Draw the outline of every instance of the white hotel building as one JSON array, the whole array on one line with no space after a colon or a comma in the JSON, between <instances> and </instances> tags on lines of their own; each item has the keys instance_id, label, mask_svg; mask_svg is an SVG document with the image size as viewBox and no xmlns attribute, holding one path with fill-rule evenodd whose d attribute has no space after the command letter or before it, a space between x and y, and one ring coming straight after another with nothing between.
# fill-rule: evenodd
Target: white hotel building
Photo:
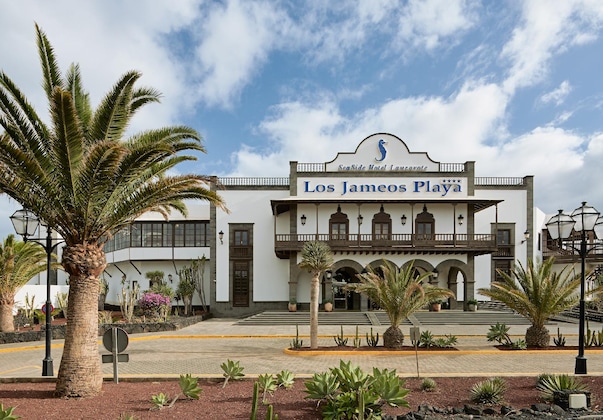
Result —
<instances>
[{"instance_id":1,"label":"white hotel building","mask_svg":"<svg viewBox=\"0 0 603 420\"><path fill-rule=\"evenodd\" d=\"M377 268L386 260L399 267L412 262L419 272L433 272L429 282L451 289L456 295L444 307L463 310L468 299L486 300L475 292L496 280L496 269L510 270L517 260L525 265L528 258L551 254L544 224L548 218L533 206L533 177L475 177L475 162L453 163L434 162L426 152L410 151L402 140L392 134L378 133L361 140L355 149L325 157L328 161L307 163L290 162L290 176L277 178L213 178L212 186L224 199L230 211L226 213L206 203L197 202L190 205L187 219L176 213L167 221L154 212L146 214L106 243L107 267L103 275L110 287L106 302L116 306L121 289L137 283L143 291L151 286L145 274L151 271L163 271L168 285L177 288L179 270L205 255L204 286L206 301L215 316L242 316L266 310L285 310L290 299L296 299L301 310L310 308L310 273L298 268L303 242L316 239L327 242L334 253L334 267L322 278L321 299L333 299L336 311L371 310L371 304L364 296L342 290L344 283L357 281L356 275L370 266ZM44 274L33 280L28 287L41 287L47 283ZM59 272L50 283L66 285L65 273ZM193 304L200 305L196 295Z\"/></svg>"}]
</instances>

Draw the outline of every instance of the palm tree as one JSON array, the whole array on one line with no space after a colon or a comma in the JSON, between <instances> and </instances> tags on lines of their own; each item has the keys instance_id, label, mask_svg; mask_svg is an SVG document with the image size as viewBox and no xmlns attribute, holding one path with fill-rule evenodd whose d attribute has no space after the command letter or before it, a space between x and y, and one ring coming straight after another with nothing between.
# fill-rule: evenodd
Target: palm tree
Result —
<instances>
[{"instance_id":1,"label":"palm tree","mask_svg":"<svg viewBox=\"0 0 603 420\"><path fill-rule=\"evenodd\" d=\"M554 258L549 258L544 263L536 264L529 258L527 270L518 262L510 274L497 270L504 281L492 283L489 289L481 288L477 291L483 295L503 303L518 313L530 320L531 326L526 330L525 339L527 346L546 347L550 342L549 332L544 323L552 316L574 306L580 298L576 292L580 286L579 274L573 277L566 266L559 272L553 271Z\"/></svg>"},{"instance_id":2,"label":"palm tree","mask_svg":"<svg viewBox=\"0 0 603 420\"><path fill-rule=\"evenodd\" d=\"M387 314L391 324L383 335L384 347L391 348L398 348L403 346L404 335L399 327L403 320L429 303L441 299L455 296L450 290L433 286L428 284L424 284L424 280L433 273L427 272L420 275L413 266L414 261L399 269L385 260L379 271L368 266L368 272L359 274L360 283L347 285L349 289L366 295L372 301L378 304Z\"/></svg>"},{"instance_id":3,"label":"palm tree","mask_svg":"<svg viewBox=\"0 0 603 420\"><path fill-rule=\"evenodd\" d=\"M333 263L333 255L330 248L326 243L319 241L309 241L304 244L301 254L302 261L298 264L300 268L309 270L312 275L311 283L310 306L310 347L315 350L318 346L318 316L319 278L322 273L332 267Z\"/></svg>"},{"instance_id":4,"label":"palm tree","mask_svg":"<svg viewBox=\"0 0 603 420\"><path fill-rule=\"evenodd\" d=\"M178 163L196 159L180 152L204 151L199 134L193 129L180 125L148 130L126 137L126 131L134 115L145 105L159 101L160 94L155 90L135 86L141 74L134 71L125 72L96 108L92 109L88 94L83 90L79 67L73 64L62 78L53 49L44 33L36 24L37 41L43 76L43 84L50 110L49 126L42 120L19 89L4 72L0 72L0 123L5 131L0 136L0 189L36 215L65 240L61 263L69 277L68 315L63 354L57 378L56 395L63 397L95 396L101 392L102 374L98 350L97 301L100 275L107 265L103 245L107 239L145 212L156 211L166 216L173 210L186 215L185 199L207 200L223 208L222 199L208 187L210 178L198 175L173 175L171 171Z\"/></svg>"},{"instance_id":5,"label":"palm tree","mask_svg":"<svg viewBox=\"0 0 603 420\"><path fill-rule=\"evenodd\" d=\"M11 234L4 241L0 246L0 332L14 332L13 309L15 303L14 298L19 289L24 285L33 277L46 269L46 253L44 249L34 243L27 243L15 240L15 236Z\"/></svg>"}]
</instances>

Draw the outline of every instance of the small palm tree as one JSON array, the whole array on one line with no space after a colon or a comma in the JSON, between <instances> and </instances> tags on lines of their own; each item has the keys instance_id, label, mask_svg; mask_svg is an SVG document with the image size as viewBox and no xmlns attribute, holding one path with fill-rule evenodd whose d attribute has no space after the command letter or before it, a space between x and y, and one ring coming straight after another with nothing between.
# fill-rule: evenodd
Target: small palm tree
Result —
<instances>
[{"instance_id":1,"label":"small palm tree","mask_svg":"<svg viewBox=\"0 0 603 420\"><path fill-rule=\"evenodd\" d=\"M455 296L450 290L433 286L428 284L424 284L424 280L433 273L429 272L418 274L411 261L405 268L400 269L385 261L380 267L381 274L369 266L369 272L356 275L360 279L360 283L347 285L349 289L364 294L379 305L388 315L391 326L383 333L384 347L393 348L402 347L404 335L399 327L400 323L411 314L417 311L430 302L445 298Z\"/></svg>"},{"instance_id":2,"label":"small palm tree","mask_svg":"<svg viewBox=\"0 0 603 420\"><path fill-rule=\"evenodd\" d=\"M9 332L14 331L13 314L14 300L16 292L33 277L46 269L46 254L43 248L33 243L27 243L15 240L14 235L10 234L0 245L0 332Z\"/></svg>"},{"instance_id":3,"label":"small palm tree","mask_svg":"<svg viewBox=\"0 0 603 420\"><path fill-rule=\"evenodd\" d=\"M312 274L311 284L310 305L310 347L315 350L318 346L318 314L319 278L322 273L332 267L333 263L333 255L330 248L325 242L317 241L309 241L304 244L301 254L302 261L299 264L299 268L306 269Z\"/></svg>"},{"instance_id":4,"label":"small palm tree","mask_svg":"<svg viewBox=\"0 0 603 420\"><path fill-rule=\"evenodd\" d=\"M492 283L490 289L480 288L479 293L501 302L530 320L531 326L526 330L525 339L527 346L546 347L550 342L549 332L544 323L552 316L572 307L578 302L579 298L576 292L580 285L579 275L572 276L566 265L560 272L553 271L554 258L549 258L544 263L536 264L529 258L527 270L519 262L509 274L499 270L498 273L504 278L502 282Z\"/></svg>"}]
</instances>

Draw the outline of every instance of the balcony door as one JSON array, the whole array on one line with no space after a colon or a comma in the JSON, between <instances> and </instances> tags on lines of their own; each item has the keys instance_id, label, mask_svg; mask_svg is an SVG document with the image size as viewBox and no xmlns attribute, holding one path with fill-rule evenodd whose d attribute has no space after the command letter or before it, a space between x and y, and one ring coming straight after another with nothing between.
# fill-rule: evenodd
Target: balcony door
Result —
<instances>
[{"instance_id":1,"label":"balcony door","mask_svg":"<svg viewBox=\"0 0 603 420\"><path fill-rule=\"evenodd\" d=\"M391 229L392 223L390 214L384 212L383 206L381 206L379 213L375 214L373 218L372 230L374 240L386 240L391 239Z\"/></svg>"},{"instance_id":2,"label":"balcony door","mask_svg":"<svg viewBox=\"0 0 603 420\"><path fill-rule=\"evenodd\" d=\"M329 222L330 240L347 240L349 231L349 220L347 214L341 212L340 206L338 205L337 212L331 215Z\"/></svg>"},{"instance_id":3,"label":"balcony door","mask_svg":"<svg viewBox=\"0 0 603 420\"><path fill-rule=\"evenodd\" d=\"M417 241L432 241L435 237L435 220L432 214L428 212L425 205L422 212L418 214L415 220L415 233Z\"/></svg>"}]
</instances>

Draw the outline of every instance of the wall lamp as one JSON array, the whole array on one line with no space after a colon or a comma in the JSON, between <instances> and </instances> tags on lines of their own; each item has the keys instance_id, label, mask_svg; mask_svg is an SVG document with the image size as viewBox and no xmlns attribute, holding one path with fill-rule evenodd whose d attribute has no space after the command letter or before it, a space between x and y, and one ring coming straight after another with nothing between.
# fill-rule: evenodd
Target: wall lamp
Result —
<instances>
[{"instance_id":1,"label":"wall lamp","mask_svg":"<svg viewBox=\"0 0 603 420\"><path fill-rule=\"evenodd\" d=\"M464 216L461 214L460 214L457 219L458 220L458 224L461 225L463 224L464 220Z\"/></svg>"},{"instance_id":2,"label":"wall lamp","mask_svg":"<svg viewBox=\"0 0 603 420\"><path fill-rule=\"evenodd\" d=\"M434 279L437 279L439 274L438 270L434 268L433 272L432 270L432 275Z\"/></svg>"},{"instance_id":3,"label":"wall lamp","mask_svg":"<svg viewBox=\"0 0 603 420\"><path fill-rule=\"evenodd\" d=\"M223 244L224 232L221 230L218 234L219 239L221 244Z\"/></svg>"},{"instance_id":4,"label":"wall lamp","mask_svg":"<svg viewBox=\"0 0 603 420\"><path fill-rule=\"evenodd\" d=\"M300 218L302 226L304 226L306 224L307 218L305 215L306 214L302 214L301 219Z\"/></svg>"},{"instance_id":5,"label":"wall lamp","mask_svg":"<svg viewBox=\"0 0 603 420\"><path fill-rule=\"evenodd\" d=\"M406 224L407 218L405 214L404 213L401 217L401 224L404 225Z\"/></svg>"},{"instance_id":6,"label":"wall lamp","mask_svg":"<svg viewBox=\"0 0 603 420\"><path fill-rule=\"evenodd\" d=\"M363 216L362 215L358 215L358 224L361 225L362 225L363 220Z\"/></svg>"},{"instance_id":7,"label":"wall lamp","mask_svg":"<svg viewBox=\"0 0 603 420\"><path fill-rule=\"evenodd\" d=\"M530 239L530 233L526 228L526 231L524 233L524 240L521 241L522 244L528 240Z\"/></svg>"},{"instance_id":8,"label":"wall lamp","mask_svg":"<svg viewBox=\"0 0 603 420\"><path fill-rule=\"evenodd\" d=\"M172 274L168 274L168 279L170 283L173 283L173 279Z\"/></svg>"}]
</instances>

